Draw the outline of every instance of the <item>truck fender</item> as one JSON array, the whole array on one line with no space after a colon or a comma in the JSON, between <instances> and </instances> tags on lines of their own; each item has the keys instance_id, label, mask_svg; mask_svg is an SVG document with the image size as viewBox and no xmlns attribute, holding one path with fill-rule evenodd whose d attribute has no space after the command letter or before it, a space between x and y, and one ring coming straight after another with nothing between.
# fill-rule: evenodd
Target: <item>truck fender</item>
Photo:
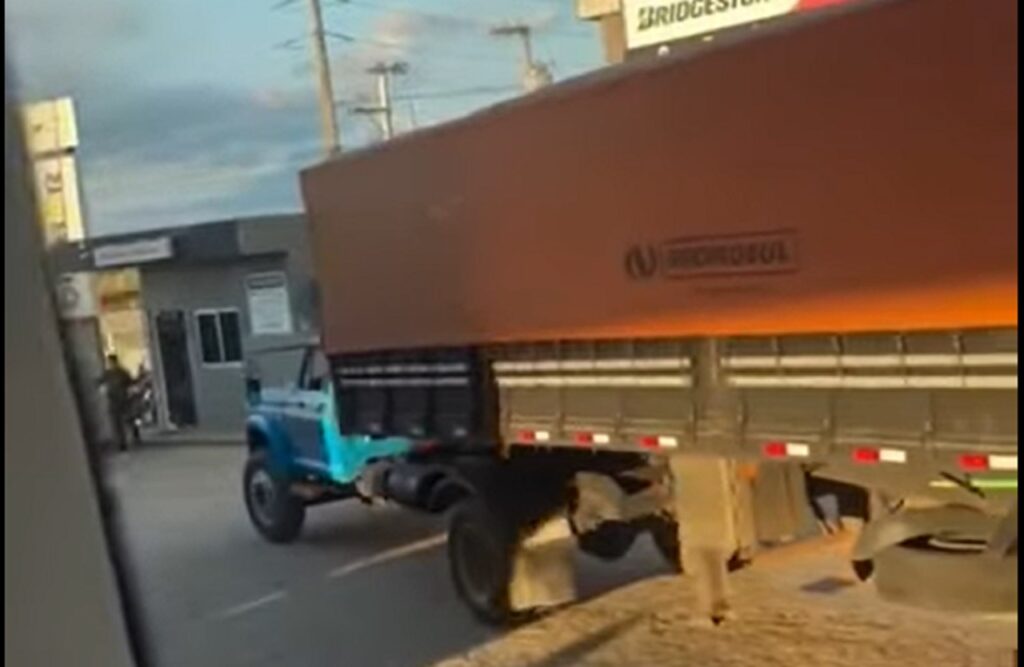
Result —
<instances>
[{"instance_id":1,"label":"truck fender","mask_svg":"<svg viewBox=\"0 0 1024 667\"><path fill-rule=\"evenodd\" d=\"M290 455L290 446L287 437L274 421L261 414L249 415L246 421L246 439L250 454L263 447L267 451L271 464L283 470L287 469Z\"/></svg>"},{"instance_id":2,"label":"truck fender","mask_svg":"<svg viewBox=\"0 0 1024 667\"><path fill-rule=\"evenodd\" d=\"M975 537L988 542L1000 520L968 507L954 506L945 507L903 510L868 522L864 527L851 553L851 559L855 561L868 561L881 551L915 538L932 535L955 535Z\"/></svg>"}]
</instances>

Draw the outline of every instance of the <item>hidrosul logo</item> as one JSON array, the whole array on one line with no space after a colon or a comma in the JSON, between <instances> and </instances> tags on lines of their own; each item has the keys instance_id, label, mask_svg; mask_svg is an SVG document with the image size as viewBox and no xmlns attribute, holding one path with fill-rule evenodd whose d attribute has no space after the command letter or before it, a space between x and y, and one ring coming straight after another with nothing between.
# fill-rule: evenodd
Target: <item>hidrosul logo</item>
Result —
<instances>
[{"instance_id":1,"label":"hidrosul logo","mask_svg":"<svg viewBox=\"0 0 1024 667\"><path fill-rule=\"evenodd\" d=\"M769 275L791 273L799 270L798 236L795 230L774 230L772 231L722 235L683 237L668 240L659 244L635 244L626 250L624 262L627 275L633 280L644 280L660 276L674 280L752 275Z\"/></svg>"}]
</instances>

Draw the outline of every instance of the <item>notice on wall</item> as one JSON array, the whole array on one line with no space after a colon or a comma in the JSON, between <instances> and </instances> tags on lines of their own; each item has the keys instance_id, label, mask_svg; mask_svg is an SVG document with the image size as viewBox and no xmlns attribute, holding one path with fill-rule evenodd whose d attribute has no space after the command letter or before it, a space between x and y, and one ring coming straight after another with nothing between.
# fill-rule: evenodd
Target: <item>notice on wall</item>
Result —
<instances>
[{"instance_id":1,"label":"notice on wall","mask_svg":"<svg viewBox=\"0 0 1024 667\"><path fill-rule=\"evenodd\" d=\"M291 308L286 277L282 272L251 274L246 279L247 298L252 332L253 336L289 334L293 331Z\"/></svg>"}]
</instances>

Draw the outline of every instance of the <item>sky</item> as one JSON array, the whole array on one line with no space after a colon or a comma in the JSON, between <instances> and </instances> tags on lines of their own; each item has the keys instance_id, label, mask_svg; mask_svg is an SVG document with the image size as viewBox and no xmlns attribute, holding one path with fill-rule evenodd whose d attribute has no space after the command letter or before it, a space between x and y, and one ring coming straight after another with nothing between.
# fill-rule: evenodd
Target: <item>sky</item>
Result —
<instances>
[{"instance_id":1,"label":"sky","mask_svg":"<svg viewBox=\"0 0 1024 667\"><path fill-rule=\"evenodd\" d=\"M101 235L300 209L297 172L321 158L315 84L310 62L306 0L167 0L160 2L121 0L5 0L8 42L20 99L26 102L68 95L75 101L80 141L79 155L85 213L90 234ZM379 130L370 117L351 113L351 107L371 102L375 84L365 68L378 61L405 61L410 69L394 83L396 131L447 121L519 93L519 43L487 35L490 25L519 20L534 27L534 56L549 65L557 81L600 67L602 60L597 28L574 18L574 0L322 0L344 149L379 140Z\"/></svg>"}]
</instances>

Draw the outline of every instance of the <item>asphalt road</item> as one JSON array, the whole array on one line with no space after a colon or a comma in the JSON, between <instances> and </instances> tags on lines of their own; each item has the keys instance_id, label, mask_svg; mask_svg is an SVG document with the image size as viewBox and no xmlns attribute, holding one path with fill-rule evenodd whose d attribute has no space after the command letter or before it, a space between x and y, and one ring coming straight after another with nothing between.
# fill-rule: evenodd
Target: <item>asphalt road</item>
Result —
<instances>
[{"instance_id":1,"label":"asphalt road","mask_svg":"<svg viewBox=\"0 0 1024 667\"><path fill-rule=\"evenodd\" d=\"M151 445L112 460L109 475L119 499L129 560L138 586L144 623L157 667L311 666L404 667L427 665L471 649L497 637L495 632L477 624L458 601L449 582L443 539L443 521L394 508L365 506L355 501L312 508L301 540L286 546L266 544L249 525L241 496L242 446L220 445ZM645 539L622 561L609 565L580 556L579 589L586 600L622 585L667 570Z\"/></svg>"}]
</instances>

